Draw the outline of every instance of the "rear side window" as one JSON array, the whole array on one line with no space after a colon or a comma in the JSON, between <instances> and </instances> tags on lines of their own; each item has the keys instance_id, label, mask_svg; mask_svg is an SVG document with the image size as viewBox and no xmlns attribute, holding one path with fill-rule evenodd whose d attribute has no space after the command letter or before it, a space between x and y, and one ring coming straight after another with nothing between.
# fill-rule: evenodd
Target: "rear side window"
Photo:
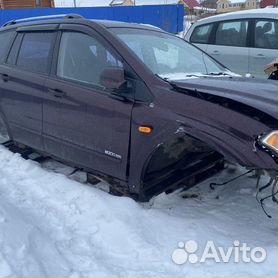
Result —
<instances>
[{"instance_id":1,"label":"rear side window","mask_svg":"<svg viewBox=\"0 0 278 278\"><path fill-rule=\"evenodd\" d=\"M240 21L239 19L239 21L235 21L223 22L219 23L216 33L215 44L217 45L236 46L241 47L245 47L247 42L248 21L244 20Z\"/></svg>"},{"instance_id":2,"label":"rear side window","mask_svg":"<svg viewBox=\"0 0 278 278\"><path fill-rule=\"evenodd\" d=\"M277 21L269 20L257 20L255 24L255 48L274 49L278 49L278 23Z\"/></svg>"},{"instance_id":3,"label":"rear side window","mask_svg":"<svg viewBox=\"0 0 278 278\"><path fill-rule=\"evenodd\" d=\"M28 71L42 73L48 73L48 68L50 64L50 59L52 47L54 41L54 37L55 33L53 32L36 32L32 33L26 33L23 38L16 62L17 67L21 68Z\"/></svg>"},{"instance_id":4,"label":"rear side window","mask_svg":"<svg viewBox=\"0 0 278 278\"><path fill-rule=\"evenodd\" d=\"M3 63L6 59L7 53L9 49L8 49L10 46L12 38L13 38L14 32L9 31L7 32L1 32L0 35L0 63Z\"/></svg>"},{"instance_id":5,"label":"rear side window","mask_svg":"<svg viewBox=\"0 0 278 278\"><path fill-rule=\"evenodd\" d=\"M209 24L207 25L197 26L194 30L190 39L190 42L195 43L200 43L207 44L209 42L209 38L213 27L213 24Z\"/></svg>"}]
</instances>

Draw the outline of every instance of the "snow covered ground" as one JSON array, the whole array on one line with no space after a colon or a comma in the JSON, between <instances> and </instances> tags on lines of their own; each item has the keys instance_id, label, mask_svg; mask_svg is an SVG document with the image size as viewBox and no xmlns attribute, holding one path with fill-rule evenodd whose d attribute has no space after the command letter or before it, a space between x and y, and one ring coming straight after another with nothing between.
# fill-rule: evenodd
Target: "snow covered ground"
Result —
<instances>
[{"instance_id":1,"label":"snow covered ground","mask_svg":"<svg viewBox=\"0 0 278 278\"><path fill-rule=\"evenodd\" d=\"M223 187L219 187L214 191L209 189L209 180L187 192L175 192L170 195L162 194L146 204L139 204L128 198L111 196L96 188L82 183L83 178L82 173L78 173L70 179L65 176L73 170L69 167L50 161L41 165L31 161L25 161L19 155L11 153L0 145L0 277L177 277L277 277L278 267L277 245L278 219L277 207L270 201L266 201L266 209L274 217L270 220L265 216L255 198L255 180L248 176ZM172 261L171 257L179 242L194 240L199 244L198 255L208 240L213 240L215 245L229 248L235 240L246 243L252 248L259 246L267 250L267 260L262 263L216 263L212 260L202 263L177 265ZM228 169L210 181L221 182L244 171L242 168ZM191 196L196 198L182 198Z\"/></svg>"}]
</instances>

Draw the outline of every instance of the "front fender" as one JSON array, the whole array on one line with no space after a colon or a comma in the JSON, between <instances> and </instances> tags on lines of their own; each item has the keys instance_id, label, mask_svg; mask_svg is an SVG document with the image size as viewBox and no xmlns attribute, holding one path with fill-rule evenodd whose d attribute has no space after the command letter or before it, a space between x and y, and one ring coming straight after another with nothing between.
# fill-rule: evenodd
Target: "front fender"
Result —
<instances>
[{"instance_id":1,"label":"front fender","mask_svg":"<svg viewBox=\"0 0 278 278\"><path fill-rule=\"evenodd\" d=\"M136 193L141 182L141 175L145 164L153 152L159 145L164 143L173 138L187 134L205 143L213 149L224 156L226 160L236 163L250 169L263 169L271 171L278 171L277 164L270 154L256 147L255 143L258 136L263 133L271 131L271 127L266 124L259 121L255 118L204 100L190 97L177 93L175 96L175 102L172 101L173 96L165 94L161 95L156 104L150 105L145 104L135 105L132 117L130 161L130 166L128 176L129 186L131 191ZM139 133L137 128L141 125L148 125L153 126L153 132L148 135Z\"/></svg>"},{"instance_id":2,"label":"front fender","mask_svg":"<svg viewBox=\"0 0 278 278\"><path fill-rule=\"evenodd\" d=\"M146 104L135 105L133 110L131 130L131 134L130 159L128 175L128 184L130 192L138 193L140 188L141 180L141 175L144 168L146 162L154 151L163 143L179 136L177 133L176 133L180 125L178 122L172 121L168 119L166 113L163 118L159 108L155 106ZM153 130L151 134L146 134L138 132L138 127L143 125L148 126L152 126Z\"/></svg>"}]
</instances>

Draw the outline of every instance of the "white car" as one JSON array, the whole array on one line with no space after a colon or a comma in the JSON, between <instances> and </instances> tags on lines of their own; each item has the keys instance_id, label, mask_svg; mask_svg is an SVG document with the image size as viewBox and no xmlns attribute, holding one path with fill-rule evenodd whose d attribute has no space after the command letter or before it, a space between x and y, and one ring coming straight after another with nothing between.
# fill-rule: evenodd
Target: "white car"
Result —
<instances>
[{"instance_id":1,"label":"white car","mask_svg":"<svg viewBox=\"0 0 278 278\"><path fill-rule=\"evenodd\" d=\"M204 19L198 21L190 28L185 37L186 40L192 43L200 48L216 59L232 71L244 75L249 73L253 76L260 77L266 77L264 70L265 66L278 57L278 8L267 8L263 9L258 9L235 12L214 16Z\"/></svg>"}]
</instances>

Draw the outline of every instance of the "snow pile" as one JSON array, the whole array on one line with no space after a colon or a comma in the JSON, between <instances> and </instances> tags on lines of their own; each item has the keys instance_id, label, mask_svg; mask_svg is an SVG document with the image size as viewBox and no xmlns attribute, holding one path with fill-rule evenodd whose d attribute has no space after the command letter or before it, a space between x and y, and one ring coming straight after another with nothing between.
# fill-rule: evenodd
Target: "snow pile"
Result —
<instances>
[{"instance_id":1,"label":"snow pile","mask_svg":"<svg viewBox=\"0 0 278 278\"><path fill-rule=\"evenodd\" d=\"M139 204L128 198L113 197L98 189L67 178L63 173L70 173L71 169L60 164L49 161L42 166L32 161L25 161L19 155L11 153L0 145L0 277L162 277L208 277L215 276L228 277L249 276L257 277L277 277L277 209L271 201L266 203L266 209L274 216L271 220L266 217L254 199L255 190L254 179L247 177L214 191L209 190L207 181L187 193L176 192L170 195L162 194L146 204ZM201 247L208 240L214 240L215 244L225 247L232 246L234 240L245 242L251 247L261 246L267 250L268 254L267 260L263 263L236 264L231 262L227 264L210 261L204 263L177 265L171 260L172 253L177 247L179 241L196 240ZM211 180L219 182L243 171L237 168L234 173L225 172ZM183 198L190 194L194 194L196 198ZM82 174L75 177L81 180Z\"/></svg>"}]
</instances>

